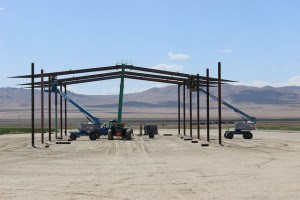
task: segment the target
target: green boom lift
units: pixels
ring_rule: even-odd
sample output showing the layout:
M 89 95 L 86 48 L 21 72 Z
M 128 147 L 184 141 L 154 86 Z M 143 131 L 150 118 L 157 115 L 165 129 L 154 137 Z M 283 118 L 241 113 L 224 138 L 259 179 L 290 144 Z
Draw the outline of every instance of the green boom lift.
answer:
M 111 120 L 109 121 L 108 140 L 113 140 L 113 138 L 114 136 L 121 137 L 128 140 L 131 140 L 131 136 L 133 132 L 133 130 L 124 123 L 122 121 L 122 108 L 123 104 L 124 86 L 124 81 L 125 65 L 127 64 L 122 64 L 120 65 L 122 69 L 121 74 L 120 88 L 119 97 L 118 112 L 118 116 L 117 120 Z

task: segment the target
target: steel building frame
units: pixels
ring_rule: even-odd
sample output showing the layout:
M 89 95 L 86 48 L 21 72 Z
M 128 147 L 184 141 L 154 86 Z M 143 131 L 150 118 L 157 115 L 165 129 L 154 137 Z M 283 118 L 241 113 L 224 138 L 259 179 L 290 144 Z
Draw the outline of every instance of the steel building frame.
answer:
M 206 76 L 203 76 L 169 71 L 156 69 L 147 68 L 124 64 L 117 64 L 114 66 L 101 67 L 64 71 L 45 73 L 42 68 L 41 73 L 36 74 L 34 70 L 35 66 L 34 63 L 31 63 L 31 74 L 11 77 L 12 78 L 30 78 L 31 82 L 29 83 L 19 84 L 31 88 L 31 125 L 32 131 L 31 136 L 32 146 L 35 147 L 35 111 L 34 88 L 41 88 L 41 143 L 44 143 L 44 89 L 48 87 L 48 123 L 49 129 L 48 140 L 51 141 L 52 128 L 51 125 L 51 77 L 54 76 L 57 78 L 61 92 L 64 88 L 65 95 L 67 92 L 67 85 L 68 85 L 114 79 L 122 77 L 120 69 L 124 66 L 125 70 L 124 78 L 173 84 L 178 85 L 178 133 L 180 136 L 181 112 L 180 97 L 181 85 L 183 89 L 183 135 L 186 135 L 186 89 L 189 89 L 190 99 L 189 121 L 190 129 L 190 137 L 193 137 L 192 132 L 192 110 L 192 96 L 193 92 L 197 92 L 197 139 L 200 139 L 200 110 L 199 87 L 206 87 L 207 93 L 206 100 L 207 120 L 206 118 L 207 132 L 207 141 L 210 142 L 210 120 L 209 95 L 208 95 L 210 87 L 218 87 L 218 114 L 219 144 L 222 145 L 221 126 L 222 122 L 221 117 L 221 85 L 230 82 L 236 82 L 231 80 L 221 79 L 221 62 L 218 62 L 218 78 L 209 77 L 209 69 L 206 69 Z M 62 111 L 63 109 L 62 98 L 60 95 L 60 137 L 63 137 L 63 116 Z M 65 98 L 64 103 L 64 120 L 65 136 L 67 136 L 67 101 Z M 58 138 L 57 126 L 58 122 L 57 115 L 57 93 L 55 96 L 55 139 Z M 69 75 L 85 74 L 83 73 L 93 73 L 92 75 L 74 76 Z M 68 75 L 71 77 L 63 78 L 58 78 L 61 76 L 66 76 Z M 39 83 L 34 80 L 38 78 L 40 78 Z M 46 77 L 48 77 L 48 81 L 44 81 Z

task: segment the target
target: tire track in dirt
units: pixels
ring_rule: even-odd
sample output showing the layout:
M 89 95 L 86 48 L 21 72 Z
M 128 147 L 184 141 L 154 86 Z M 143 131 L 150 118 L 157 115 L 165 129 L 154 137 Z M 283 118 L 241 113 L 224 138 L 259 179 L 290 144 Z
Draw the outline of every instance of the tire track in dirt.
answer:
M 76 195 L 76 199 L 84 199 L 88 198 L 99 199 L 114 199 L 118 200 L 123 199 L 125 198 L 117 197 L 112 197 L 108 195 L 101 195 L 96 192 L 88 190 L 89 191 L 80 192 L 70 191 L 70 192 L 66 190 L 67 191 L 64 191 L 59 194 L 60 198 L 59 199 L 62 197 L 64 199 L 73 199 L 73 196 Z M 45 196 L 47 196 L 46 194 L 51 194 L 51 199 L 56 196 L 52 196 L 58 192 L 56 190 L 52 190 L 39 188 L 37 193 L 44 192 L 45 194 Z M 30 189 L 16 188 L 14 189 L 7 189 L 5 190 L 13 192 L 16 191 L 21 191 L 33 193 L 36 193 L 37 191 L 36 189 Z M 56 198 L 58 198 L 57 196 Z
M 0 151 L 3 151 L 1 150 L 9 144 L 7 142 L 3 140 L 3 142 L 1 139 L 0 144 Z
M 135 151 L 132 153 L 138 153 L 143 159 L 147 160 L 147 162 L 151 161 L 151 157 L 149 151 L 146 150 L 144 141 L 140 138 L 136 139 L 138 140 L 132 141 L 131 146 L 133 146 Z
M 250 165 L 259 168 L 263 167 L 263 166 L 271 163 L 277 160 L 278 160 L 274 154 L 271 152 L 267 150 L 270 149 L 274 149 L 273 147 L 267 146 L 267 144 L 263 142 L 259 141 L 258 140 L 258 144 L 253 144 L 253 143 L 249 144 L 249 141 L 247 140 L 239 140 L 239 143 L 233 143 L 229 144 L 233 147 L 236 147 L 244 151 L 253 151 L 261 153 L 264 155 L 261 159 L 265 159 L 262 161 L 258 161 L 257 163 L 253 163 Z M 262 147 L 264 148 L 268 148 L 266 149 L 262 149 Z M 250 146 L 251 144 L 253 145 L 251 146 Z
M 12 142 L 14 143 L 8 144 L 4 146 L 6 148 L 1 149 L 1 151 L 8 152 L 12 152 L 17 150 L 22 149 L 23 152 L 25 147 L 26 148 L 29 144 L 28 141 L 20 140 L 16 141 Z

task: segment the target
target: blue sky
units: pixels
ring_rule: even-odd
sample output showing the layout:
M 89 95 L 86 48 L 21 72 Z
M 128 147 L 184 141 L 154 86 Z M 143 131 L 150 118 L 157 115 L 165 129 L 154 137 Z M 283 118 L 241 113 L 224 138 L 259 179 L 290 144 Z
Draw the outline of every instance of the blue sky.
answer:
M 0 0 L 0 87 L 16 87 L 18 83 L 27 81 L 5 78 L 11 76 L 30 73 L 30 63 L 35 62 L 37 73 L 43 68 L 45 72 L 113 65 L 119 60 L 131 60 L 134 65 L 151 68 L 157 68 L 204 75 L 206 68 L 210 68 L 212 76 L 217 76 L 217 61 L 222 62 L 222 74 L 223 78 L 238 80 L 240 84 L 259 86 L 269 85 L 273 86 L 300 85 L 300 1 L 294 0 L 253 0 L 249 1 L 235 0 L 213 0 L 207 1 L 193 0 L 66 0 Z M 119 80 L 75 85 L 69 88 L 76 92 L 90 94 L 118 94 Z M 127 93 L 141 91 L 162 84 L 132 80 L 126 80 L 125 89 Z

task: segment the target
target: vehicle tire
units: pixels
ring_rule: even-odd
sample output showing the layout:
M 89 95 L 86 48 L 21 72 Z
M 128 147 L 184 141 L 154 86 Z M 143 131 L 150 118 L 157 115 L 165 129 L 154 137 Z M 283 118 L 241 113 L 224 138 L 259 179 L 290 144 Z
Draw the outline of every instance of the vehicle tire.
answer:
M 154 133 L 149 133 L 149 138 L 154 138 Z
M 71 140 L 76 140 L 77 138 L 78 137 L 74 134 L 71 134 L 70 137 Z
M 113 140 L 113 135 L 111 129 L 109 129 L 108 132 L 108 140 Z
M 224 133 L 224 138 L 227 138 L 227 132 Z
M 89 135 L 90 140 L 96 140 L 97 138 L 97 134 L 93 132 L 92 131 Z
M 128 130 L 124 129 L 123 128 L 122 133 L 121 135 L 122 139 L 126 139 L 127 137 L 127 133 L 126 135 L 127 131 Z
M 248 139 L 247 136 L 248 138 L 248 133 L 244 133 L 243 136 L 244 139 Z
M 229 132 L 227 134 L 227 139 L 232 139 L 234 135 L 233 133 Z
M 252 139 L 253 138 L 253 134 L 250 132 L 248 133 L 247 134 L 247 138 L 245 139 Z
M 100 133 L 96 133 L 97 137 L 98 140 L 100 137 Z
M 127 140 L 131 140 L 132 129 L 128 129 L 126 132 L 126 138 Z

